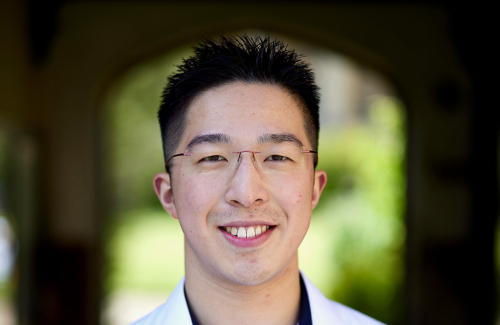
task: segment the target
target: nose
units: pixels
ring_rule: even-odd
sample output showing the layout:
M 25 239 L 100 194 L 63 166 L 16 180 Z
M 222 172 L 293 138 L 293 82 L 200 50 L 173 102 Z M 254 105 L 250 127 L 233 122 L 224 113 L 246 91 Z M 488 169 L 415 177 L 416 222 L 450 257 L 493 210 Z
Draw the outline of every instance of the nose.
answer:
M 239 163 L 228 181 L 228 188 L 225 197 L 226 202 L 234 206 L 249 207 L 255 204 L 260 204 L 267 201 L 269 197 L 265 184 L 254 160 L 254 153 L 250 152 L 242 152 L 240 154 Z

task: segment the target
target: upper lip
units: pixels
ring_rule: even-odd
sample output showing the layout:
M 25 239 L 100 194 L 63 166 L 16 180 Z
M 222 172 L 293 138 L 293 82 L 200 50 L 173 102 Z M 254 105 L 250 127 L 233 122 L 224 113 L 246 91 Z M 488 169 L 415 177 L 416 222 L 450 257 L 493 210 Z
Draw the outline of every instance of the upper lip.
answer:
M 220 227 L 252 227 L 265 225 L 266 226 L 273 226 L 273 224 L 269 222 L 265 221 L 253 220 L 251 221 L 236 221 L 225 223 L 227 224 L 220 225 Z

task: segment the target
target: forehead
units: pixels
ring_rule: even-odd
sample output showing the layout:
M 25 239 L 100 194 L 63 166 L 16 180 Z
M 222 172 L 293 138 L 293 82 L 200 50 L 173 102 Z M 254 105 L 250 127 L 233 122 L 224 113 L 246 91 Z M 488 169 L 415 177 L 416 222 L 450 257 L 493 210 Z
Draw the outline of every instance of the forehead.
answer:
M 260 84 L 248 84 L 236 82 L 208 90 L 196 97 L 189 107 L 184 135 L 181 143 L 181 147 L 197 136 L 205 134 L 225 134 L 238 144 L 245 145 L 253 145 L 263 134 L 282 133 L 289 133 L 294 135 L 306 145 L 310 145 L 305 133 L 303 114 L 298 101 L 291 94 L 277 86 Z

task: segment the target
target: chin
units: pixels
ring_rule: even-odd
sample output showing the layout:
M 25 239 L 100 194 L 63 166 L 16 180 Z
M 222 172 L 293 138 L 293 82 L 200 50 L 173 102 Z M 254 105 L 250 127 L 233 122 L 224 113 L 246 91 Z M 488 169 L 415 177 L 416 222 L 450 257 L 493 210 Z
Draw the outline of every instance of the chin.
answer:
M 270 279 L 274 275 L 269 271 L 254 271 L 246 270 L 248 271 L 234 273 L 228 276 L 228 279 L 234 283 L 245 286 L 255 286 L 264 283 Z
M 274 265 L 274 267 L 267 266 L 266 268 L 261 265 L 250 264 L 244 264 L 232 269 L 231 273 L 224 274 L 225 278 L 229 281 L 239 285 L 246 286 L 254 286 L 259 285 L 268 281 L 272 279 L 276 276 L 283 272 L 287 265 Z

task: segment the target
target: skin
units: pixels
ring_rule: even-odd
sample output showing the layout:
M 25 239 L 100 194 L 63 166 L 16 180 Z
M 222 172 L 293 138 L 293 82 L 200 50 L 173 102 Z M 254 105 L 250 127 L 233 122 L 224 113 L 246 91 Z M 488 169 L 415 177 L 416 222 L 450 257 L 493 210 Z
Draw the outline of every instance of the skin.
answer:
M 190 305 L 201 324 L 280 324 L 287 325 L 296 324 L 300 297 L 300 289 L 297 250 L 309 227 L 312 209 L 316 206 L 326 182 L 326 172 L 319 170 L 315 171 L 311 163 L 309 170 L 299 173 L 280 182 L 272 181 L 256 169 L 250 158 L 252 154 L 246 153 L 234 174 L 224 179 L 215 180 L 209 177 L 184 173 L 181 165 L 175 165 L 171 171 L 172 180 L 167 173 L 156 174 L 153 182 L 156 193 L 165 210 L 178 220 L 185 235 L 186 294 Z M 189 107 L 184 135 L 175 153 L 184 152 L 189 142 L 196 136 L 208 134 L 226 134 L 239 150 L 255 150 L 258 146 L 257 139 L 264 134 L 292 134 L 303 143 L 306 149 L 311 149 L 304 127 L 304 119 L 298 103 L 289 93 L 276 86 L 257 84 L 245 84 L 237 82 L 211 89 L 198 96 Z M 229 224 L 251 225 L 264 224 L 272 225 L 272 231 L 265 242 L 254 247 L 238 247 L 230 243 L 218 227 Z

